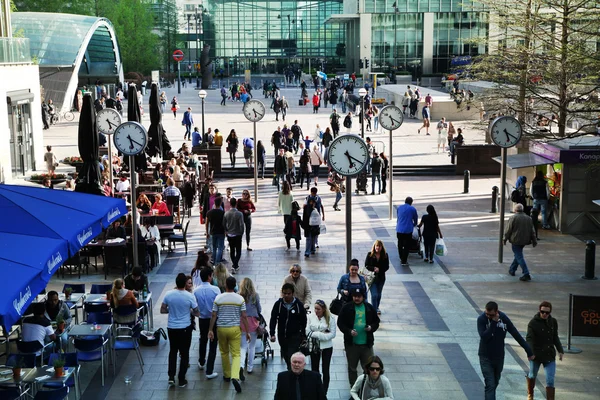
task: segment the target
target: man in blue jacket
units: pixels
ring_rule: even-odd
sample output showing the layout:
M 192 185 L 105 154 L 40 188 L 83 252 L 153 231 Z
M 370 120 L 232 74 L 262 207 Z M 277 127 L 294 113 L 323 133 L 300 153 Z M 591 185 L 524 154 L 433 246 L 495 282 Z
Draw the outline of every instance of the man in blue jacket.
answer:
M 191 140 L 191 128 L 194 123 L 193 120 L 192 110 L 189 106 L 187 110 L 187 111 L 184 112 L 182 123 L 185 127 L 186 131 L 184 135 L 184 140 Z
M 402 267 L 408 267 L 408 257 L 410 245 L 412 241 L 412 235 L 414 227 L 418 225 L 418 217 L 416 209 L 412 205 L 413 201 L 412 197 L 407 197 L 405 200 L 405 204 L 397 208 L 397 224 L 396 228 L 398 243 L 398 249 Z
M 485 400 L 496 400 L 496 389 L 499 383 L 504 364 L 505 350 L 505 339 L 507 330 L 526 352 L 529 360 L 535 359 L 533 353 L 530 347 L 518 331 L 506 314 L 498 310 L 498 303 L 490 301 L 486 304 L 484 313 L 479 316 L 477 320 L 477 327 L 480 338 L 478 354 L 480 359 L 480 364 L 485 383 Z

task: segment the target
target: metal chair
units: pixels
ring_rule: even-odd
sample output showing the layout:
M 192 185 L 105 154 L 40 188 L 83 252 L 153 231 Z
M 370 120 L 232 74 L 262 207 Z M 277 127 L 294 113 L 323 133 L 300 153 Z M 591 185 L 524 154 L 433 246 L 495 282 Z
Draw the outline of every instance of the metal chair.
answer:
M 38 356 L 40 357 L 40 366 L 42 365 L 45 359 L 48 359 L 44 355 L 45 350 L 52 347 L 54 343 L 50 342 L 43 345 L 38 340 L 30 341 L 25 341 L 19 340 L 16 342 L 17 350 L 22 354 L 32 354 L 36 356 L 36 361 Z
M 6 361 L 6 366 L 11 367 L 15 366 L 20 365 L 25 368 L 36 368 L 36 354 L 28 354 L 16 353 L 18 354 L 13 353 L 8 355 Z
M 166 203 L 170 213 L 174 218 L 174 221 L 178 221 L 175 223 L 179 223 L 180 209 L 180 196 L 166 196 Z
M 53 365 L 54 361 L 61 358 L 65 361 L 65 367 L 74 368 L 74 372 L 67 380 L 64 384 L 57 382 L 51 382 L 44 384 L 44 387 L 53 388 L 61 388 L 64 386 L 71 387 L 75 387 L 76 398 L 80 398 L 80 383 L 79 378 L 80 366 L 77 357 L 77 353 L 64 353 L 62 354 L 54 353 L 50 355 L 48 363 L 49 365 Z
M 137 308 L 133 305 L 123 305 L 113 308 L 113 317 L 114 321 L 117 326 L 124 325 L 132 327 L 139 321 L 143 311 L 144 307 Z
M 105 279 L 107 279 L 108 273 L 111 268 L 116 269 L 114 268 L 120 269 L 123 277 L 125 276 L 125 272 L 127 268 L 126 261 L 126 246 L 104 246 L 104 265 Z
M 72 272 L 72 268 L 76 268 L 78 273 L 78 277 L 81 278 L 81 274 L 82 264 L 89 265 L 89 261 L 85 258 L 81 256 L 79 251 L 74 255 L 72 256 L 63 263 L 60 268 L 64 279 L 65 274 L 65 270 L 69 271 L 70 276 Z
M 108 348 L 109 338 L 82 339 L 76 338 L 73 343 L 77 353 L 77 358 L 79 363 L 86 362 L 101 361 L 102 375 L 102 386 L 104 386 L 105 380 L 105 366 L 104 357 L 109 355 Z M 107 363 L 106 368 L 109 367 Z
M 58 389 L 52 390 L 39 390 L 33 398 L 33 400 L 63 400 L 68 397 L 69 387 L 65 386 Z
M 143 374 L 145 373 L 143 367 L 144 363 L 139 347 L 139 339 L 140 333 L 142 329 L 141 325 L 138 323 L 132 327 L 120 325 L 116 327 L 116 335 L 113 348 L 115 352 L 122 351 L 135 351 Z
M 182 235 L 177 234 L 173 234 L 168 237 L 169 247 L 169 251 L 172 251 L 171 247 L 171 243 L 184 243 L 185 250 L 186 254 L 188 250 L 187 237 L 187 232 L 190 222 L 190 220 L 188 220 L 183 231 Z M 175 246 L 172 247 L 175 248 Z
M 92 284 L 90 292 L 92 294 L 107 294 L 105 293 L 112 290 L 112 284 Z
M 89 324 L 112 324 L 113 322 L 113 317 L 111 313 L 109 312 L 91 312 L 87 314 L 86 322 Z

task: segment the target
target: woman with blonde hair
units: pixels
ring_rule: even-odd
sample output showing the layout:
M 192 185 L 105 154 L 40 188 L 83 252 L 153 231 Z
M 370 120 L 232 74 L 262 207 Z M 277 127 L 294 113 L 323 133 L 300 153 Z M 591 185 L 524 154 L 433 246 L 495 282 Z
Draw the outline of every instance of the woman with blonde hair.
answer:
M 253 283 L 250 278 L 245 278 L 241 281 L 239 294 L 244 298 L 246 306 L 247 326 L 250 337 L 250 341 L 249 342 L 243 338 L 241 341 L 241 351 L 240 356 L 241 358 L 240 377 L 242 377 L 247 353 L 248 359 L 246 370 L 250 375 L 253 370 L 253 362 L 255 355 L 255 348 L 257 337 L 257 329 L 260 321 L 259 316 L 262 311 L 259 294 L 256 291 Z M 242 324 L 242 330 L 244 333 L 244 324 Z
M 373 272 L 373 278 L 369 286 L 369 290 L 371 294 L 371 303 L 379 315 L 381 314 L 379 307 L 381 300 L 381 296 L 386 277 L 385 275 L 389 268 L 389 258 L 382 241 L 376 239 L 371 250 L 367 255 L 365 261 L 365 268 L 369 271 Z
M 120 278 L 114 280 L 112 289 L 109 300 L 112 306 L 115 310 L 122 306 L 134 305 L 136 309 L 139 308 L 138 302 L 132 290 L 125 289 L 124 280 Z M 116 312 L 115 311 L 114 316 L 115 323 L 134 323 L 137 316 L 137 312 L 132 313 L 124 316 Z
M 336 322 L 334 318 L 330 313 L 327 306 L 323 300 L 316 300 L 314 306 L 314 314 L 309 314 L 306 329 L 306 335 L 319 342 L 320 353 L 311 353 L 311 370 L 318 373 L 320 360 L 322 354 L 323 366 L 323 383 L 326 394 L 327 392 L 330 380 L 330 374 L 329 369 L 333 351 L 333 339 L 336 335 Z
M 213 277 L 213 284 L 219 287 L 221 293 L 225 293 L 226 284 L 225 286 L 226 280 L 230 275 L 228 270 L 224 263 L 218 263 L 215 267 Z

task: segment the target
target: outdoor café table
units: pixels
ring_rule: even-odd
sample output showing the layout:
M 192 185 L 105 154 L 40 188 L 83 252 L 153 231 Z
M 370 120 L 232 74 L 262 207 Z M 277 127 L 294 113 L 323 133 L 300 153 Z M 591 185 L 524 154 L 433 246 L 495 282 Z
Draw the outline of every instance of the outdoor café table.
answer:
M 138 184 L 136 187 L 139 189 L 141 189 L 149 191 L 153 191 L 162 192 L 163 187 L 162 184 L 158 183 L 154 183 L 152 184 Z
M 34 368 L 21 368 L 21 375 L 20 379 L 15 380 L 13 377 L 12 367 L 4 366 L 0 366 L 0 387 L 17 387 L 22 396 L 27 391 L 30 383 L 25 380 L 34 370 Z
M 50 366 L 44 366 L 31 369 L 31 370 L 26 376 L 22 378 L 22 381 L 28 384 L 31 384 L 33 388 L 33 392 L 32 395 L 34 395 L 38 389 L 38 385 L 42 385 L 49 383 L 56 383 L 60 384 L 65 385 L 67 381 L 75 371 L 75 368 L 71 367 L 65 367 L 64 370 L 63 376 L 58 378 L 54 376 L 54 367 Z M 78 381 L 75 378 L 76 386 Z M 78 391 L 76 388 L 76 394 Z
M 166 231 L 173 230 L 175 226 L 175 224 L 157 224 L 156 226 L 158 227 L 159 231 Z
M 147 296 L 143 297 L 141 293 L 137 292 L 136 298 L 139 304 L 148 310 L 144 316 L 144 322 L 148 322 L 149 329 L 153 329 L 153 310 L 152 293 L 148 292 Z M 85 299 L 85 303 L 97 304 L 108 303 L 107 299 L 106 294 L 88 294 Z

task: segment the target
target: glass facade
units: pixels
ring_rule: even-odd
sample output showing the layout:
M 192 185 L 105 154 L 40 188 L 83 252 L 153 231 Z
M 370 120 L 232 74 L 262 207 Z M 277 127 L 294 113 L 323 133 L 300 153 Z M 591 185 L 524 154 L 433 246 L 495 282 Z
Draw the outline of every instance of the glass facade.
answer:
M 230 0 L 207 0 L 204 4 L 210 14 L 204 18 L 204 41 L 211 46 L 211 52 L 217 72 L 222 68 L 227 74 L 242 73 L 244 69 L 249 69 L 254 73 L 281 73 L 289 65 L 308 66 L 308 59 L 312 60 L 314 66 L 323 65 L 327 71 L 340 64 L 345 64 L 345 28 L 343 24 L 323 24 L 333 14 L 342 13 L 342 0 L 277 0 L 273 1 L 259 0 L 234 1 Z
M 410 70 L 412 65 L 419 63 L 423 55 L 423 14 L 415 13 L 409 13 L 403 14 L 399 13 L 397 14 L 376 14 L 372 15 L 372 37 L 371 48 L 372 54 L 371 69 L 374 71 L 388 71 L 394 67 L 399 71 Z

